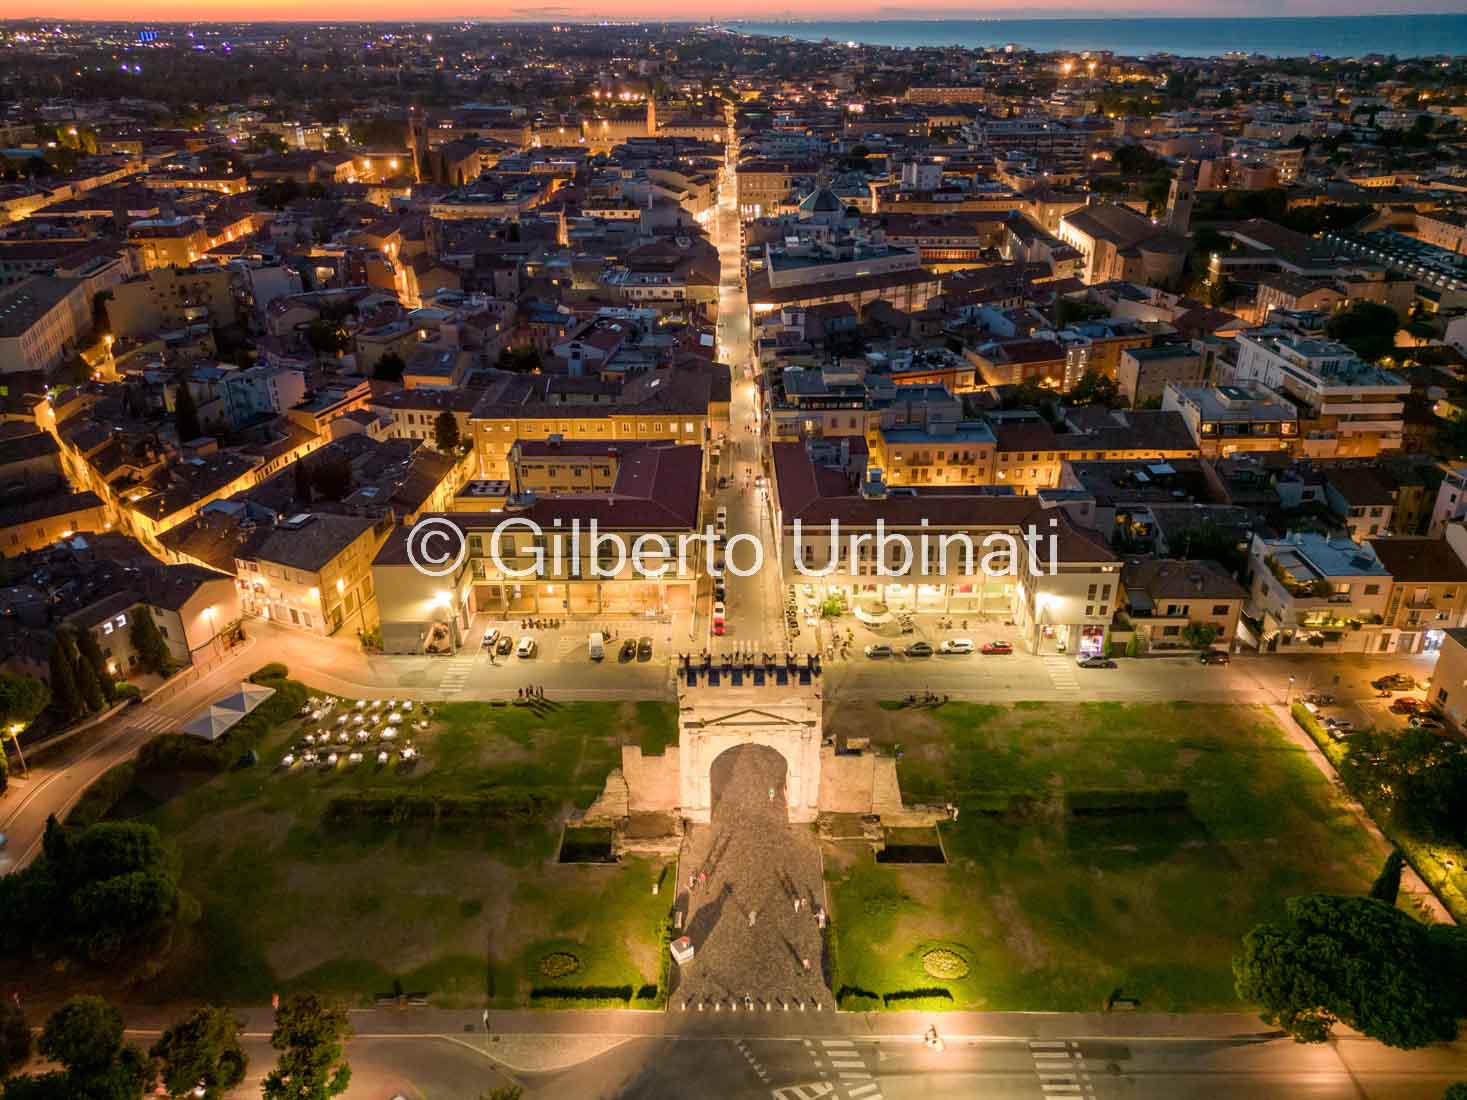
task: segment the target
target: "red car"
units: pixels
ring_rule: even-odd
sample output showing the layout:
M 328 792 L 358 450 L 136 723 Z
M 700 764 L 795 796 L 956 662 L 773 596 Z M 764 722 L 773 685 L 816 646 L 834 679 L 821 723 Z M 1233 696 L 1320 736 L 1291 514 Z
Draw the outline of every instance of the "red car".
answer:
M 712 629 L 714 635 L 721 636 L 725 634 L 725 621 L 723 617 L 719 616 L 713 620 Z
M 985 643 L 981 648 L 981 652 L 986 655 L 1002 654 L 1010 654 L 1014 651 L 1011 643 L 1002 640 Z
M 1427 709 L 1425 703 L 1421 700 L 1411 696 L 1403 696 L 1397 698 L 1391 703 L 1390 710 L 1397 714 L 1411 715 Z

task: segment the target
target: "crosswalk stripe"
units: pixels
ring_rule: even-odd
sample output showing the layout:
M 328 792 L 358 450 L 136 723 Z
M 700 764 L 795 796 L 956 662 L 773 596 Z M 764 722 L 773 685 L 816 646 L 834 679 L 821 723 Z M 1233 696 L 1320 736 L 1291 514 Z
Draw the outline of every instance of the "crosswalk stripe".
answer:
M 1028 1045 L 1032 1049 L 1068 1049 L 1069 1044 L 1065 1041 L 1043 1041 L 1031 1040 Z
M 1051 1094 L 1078 1094 L 1082 1092 L 1081 1088 L 1078 1084 L 1066 1085 L 1046 1084 L 1042 1086 L 1045 1092 Z
M 849 1040 L 838 1040 L 826 1039 L 821 1041 L 823 1046 L 828 1047 L 854 1047 L 854 1042 Z
M 879 1085 L 874 1082 L 853 1087 L 848 1090 L 848 1095 L 853 1098 L 858 1097 L 864 1094 L 878 1089 Z
M 871 1074 L 864 1072 L 844 1071 L 839 1074 L 841 1079 L 860 1080 L 870 1080 Z

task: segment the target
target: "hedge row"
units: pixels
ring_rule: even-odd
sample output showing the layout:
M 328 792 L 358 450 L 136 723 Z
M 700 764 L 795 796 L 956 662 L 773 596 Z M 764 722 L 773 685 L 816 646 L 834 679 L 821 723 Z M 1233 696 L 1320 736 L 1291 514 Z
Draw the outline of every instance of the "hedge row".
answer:
M 942 986 L 916 989 L 887 992 L 883 997 L 883 1004 L 889 1009 L 909 1011 L 952 1008 L 953 999 L 951 992 Z
M 362 792 L 339 795 L 329 800 L 322 814 L 322 826 L 335 829 L 371 826 L 423 825 L 448 829 L 489 824 L 529 824 L 543 821 L 554 815 L 557 803 L 539 790 L 506 787 L 475 795 L 383 794 Z
M 115 766 L 104 773 L 88 786 L 64 820 L 67 825 L 84 829 L 102 820 L 132 787 L 137 771 L 136 763 L 128 761 Z
M 288 666 L 279 662 L 270 662 L 257 669 L 249 678 L 251 682 L 275 686 L 270 681 L 287 679 L 289 673 Z
M 625 1008 L 634 996 L 631 985 L 621 986 L 561 986 L 533 987 L 530 992 L 531 1002 L 535 1007 L 584 1009 L 605 1008 Z

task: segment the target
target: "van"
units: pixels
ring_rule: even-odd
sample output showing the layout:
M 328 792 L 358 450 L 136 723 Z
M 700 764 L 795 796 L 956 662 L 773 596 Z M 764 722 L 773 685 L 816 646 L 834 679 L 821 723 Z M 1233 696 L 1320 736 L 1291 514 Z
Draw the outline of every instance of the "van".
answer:
M 591 660 L 596 661 L 601 661 L 605 655 L 605 636 L 600 632 L 592 632 L 589 636 L 589 655 Z

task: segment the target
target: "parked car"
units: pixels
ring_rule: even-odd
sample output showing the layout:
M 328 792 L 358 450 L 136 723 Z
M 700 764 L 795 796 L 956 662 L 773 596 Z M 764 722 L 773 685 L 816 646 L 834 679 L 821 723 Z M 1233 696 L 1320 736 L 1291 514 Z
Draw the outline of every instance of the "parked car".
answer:
M 1371 682 L 1372 686 L 1379 690 L 1413 690 L 1416 686 L 1414 679 L 1410 676 L 1403 673 L 1397 673 L 1381 677 Z
M 499 629 L 495 627 L 489 627 L 484 632 L 481 644 L 483 649 L 492 649 L 497 643 L 501 633 Z
M 893 648 L 889 645 L 882 643 L 865 645 L 864 652 L 867 657 L 873 659 L 879 659 L 892 657 L 894 653 Z
M 629 638 L 624 640 L 620 647 L 618 655 L 618 662 L 625 663 L 632 661 L 636 655 L 636 642 Z
M 729 484 L 729 478 L 726 476 L 719 476 L 717 484 L 719 489 L 722 490 L 727 488 Z
M 514 647 L 514 642 L 512 638 L 507 632 L 500 635 L 495 648 L 496 654 L 500 656 L 508 656 L 512 651 Z
M 716 636 L 723 636 L 726 632 L 726 627 L 725 620 L 721 618 L 717 618 L 713 621 L 712 628 L 712 633 Z
M 1311 693 L 1304 696 L 1304 703 L 1316 706 L 1327 706 L 1333 704 L 1335 700 L 1333 695 L 1325 693 Z
M 1013 653 L 1013 647 L 1010 642 L 1002 640 L 996 640 L 985 643 L 981 648 L 981 652 L 986 655 L 1007 655 Z
M 722 619 L 726 617 L 726 608 L 723 600 L 715 600 L 713 607 L 713 616 L 717 619 Z
M 1086 669 L 1111 669 L 1117 667 L 1117 663 L 1112 659 L 1096 655 L 1088 656 L 1082 655 L 1076 659 L 1078 667 Z
M 643 662 L 648 661 L 652 658 L 653 652 L 653 642 L 651 637 L 647 636 L 643 636 L 638 640 L 637 647 L 637 656 L 638 660 Z
M 1446 730 L 1446 724 L 1438 715 L 1427 712 L 1413 714 L 1408 723 L 1410 727 L 1438 732 Z
M 520 638 L 515 650 L 516 656 L 523 659 L 531 658 L 535 656 L 537 649 L 537 644 L 534 638 L 527 636 Z
M 1412 696 L 1401 696 L 1394 699 L 1389 708 L 1394 713 L 1404 715 L 1414 715 L 1419 712 L 1427 709 L 1424 701 Z
M 924 658 L 931 657 L 934 652 L 933 647 L 925 642 L 919 641 L 910 644 L 904 648 L 903 652 L 906 657 L 913 658 Z
M 974 652 L 974 644 L 971 639 L 963 638 L 945 640 L 939 644 L 939 652 L 943 654 L 958 655 L 970 654 Z
M 726 598 L 726 583 L 723 577 L 717 577 L 714 581 L 713 593 L 715 601 L 723 602 Z
M 1230 655 L 1225 651 L 1213 649 L 1209 649 L 1202 652 L 1200 656 L 1200 662 L 1205 665 L 1226 665 L 1230 663 Z
M 1323 721 L 1326 731 L 1337 740 L 1347 736 L 1355 730 L 1353 721 L 1328 715 Z

